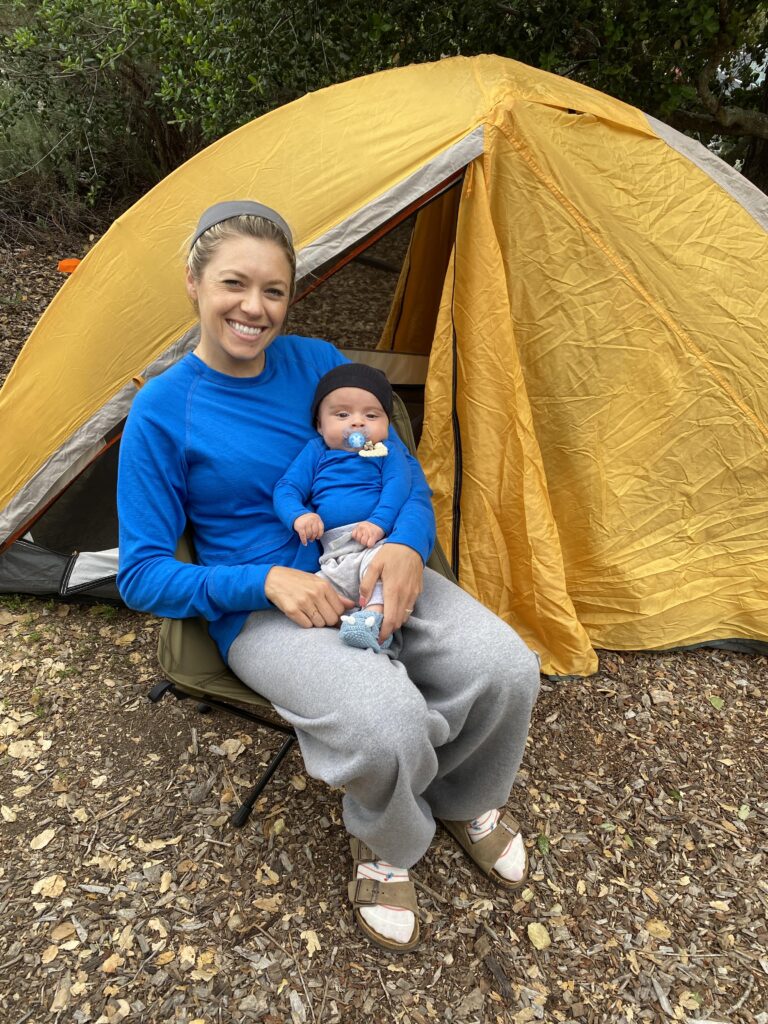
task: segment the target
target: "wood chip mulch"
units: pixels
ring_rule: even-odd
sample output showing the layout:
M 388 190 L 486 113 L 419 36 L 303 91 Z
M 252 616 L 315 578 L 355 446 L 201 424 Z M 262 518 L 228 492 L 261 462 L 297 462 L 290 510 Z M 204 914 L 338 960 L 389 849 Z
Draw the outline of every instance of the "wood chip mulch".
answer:
M 395 958 L 371 946 L 353 925 L 344 894 L 350 867 L 338 793 L 306 776 L 299 753 L 289 755 L 243 830 L 232 829 L 228 817 L 279 741 L 224 714 L 200 715 L 192 701 L 149 704 L 146 693 L 158 677 L 154 656 L 158 621 L 123 608 L 0 597 L 0 1024 L 149 1022 L 290 1024 L 372 1021 L 520 1024 L 527 1022 L 691 1022 L 768 1024 L 768 874 L 766 870 L 768 658 L 708 650 L 656 654 L 602 653 L 599 674 L 589 679 L 545 683 L 535 711 L 527 753 L 509 805 L 526 829 L 532 872 L 526 887 L 510 894 L 497 890 L 477 872 L 442 831 L 416 871 L 425 941 L 419 951 Z M 27 249 L 16 260 L 22 275 L 0 311 L 2 370 L 59 280 L 50 269 L 51 253 Z M 340 290 L 351 305 L 355 287 L 347 282 Z

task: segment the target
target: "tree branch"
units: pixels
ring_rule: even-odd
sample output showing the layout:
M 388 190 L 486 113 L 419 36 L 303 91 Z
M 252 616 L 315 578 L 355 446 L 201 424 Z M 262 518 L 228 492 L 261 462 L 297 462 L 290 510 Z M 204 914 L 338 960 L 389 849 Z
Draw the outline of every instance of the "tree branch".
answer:
M 768 139 L 768 115 L 745 108 L 729 107 L 719 109 L 715 115 L 679 110 L 673 111 L 668 120 L 672 126 L 681 131 L 693 131 L 711 135 L 725 135 L 737 137 L 747 136 Z

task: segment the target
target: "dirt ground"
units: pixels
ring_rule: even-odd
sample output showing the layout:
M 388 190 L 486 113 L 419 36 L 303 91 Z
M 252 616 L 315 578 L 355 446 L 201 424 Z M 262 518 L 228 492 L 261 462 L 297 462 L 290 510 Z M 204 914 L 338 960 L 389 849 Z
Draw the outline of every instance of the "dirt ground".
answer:
M 338 794 L 305 775 L 299 753 L 290 754 L 243 830 L 230 827 L 231 810 L 280 741 L 225 714 L 200 715 L 191 701 L 149 704 L 146 693 L 158 677 L 154 654 L 158 621 L 122 608 L 7 597 L 0 599 L 0 1024 L 153 1022 L 379 1022 L 618 1022 L 697 1021 L 768 1024 L 768 874 L 766 870 L 768 659 L 710 650 L 660 654 L 602 653 L 599 674 L 587 680 L 545 682 L 536 708 L 526 756 L 509 804 L 527 834 L 532 874 L 525 888 L 509 895 L 496 889 L 475 870 L 447 835 L 440 832 L 416 873 L 425 942 L 415 953 L 393 958 L 369 945 L 353 925 L 344 894 L 350 866 Z M 59 284 L 55 259 L 79 254 L 77 241 L 44 246 L 20 242 L 0 250 L 0 373 L 4 376 L 28 331 Z M 366 343 L 380 322 L 394 277 L 365 266 L 338 280 L 294 319 L 293 329 Z

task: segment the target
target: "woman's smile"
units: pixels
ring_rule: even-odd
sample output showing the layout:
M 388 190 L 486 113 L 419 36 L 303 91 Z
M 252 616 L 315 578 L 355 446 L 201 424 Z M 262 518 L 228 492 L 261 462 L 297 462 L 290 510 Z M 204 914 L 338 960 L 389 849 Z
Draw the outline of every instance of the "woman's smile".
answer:
M 228 320 L 227 322 L 232 329 L 237 333 L 242 334 L 250 338 L 257 338 L 266 328 L 260 325 L 248 325 L 242 322 L 234 320 Z

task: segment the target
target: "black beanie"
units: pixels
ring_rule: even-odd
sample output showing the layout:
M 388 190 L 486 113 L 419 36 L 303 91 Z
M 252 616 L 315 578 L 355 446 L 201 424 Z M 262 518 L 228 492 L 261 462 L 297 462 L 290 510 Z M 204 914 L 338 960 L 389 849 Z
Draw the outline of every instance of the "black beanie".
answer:
M 380 402 L 387 416 L 391 420 L 393 397 L 392 389 L 384 373 L 377 369 L 362 363 L 348 362 L 335 367 L 324 375 L 317 384 L 311 408 L 311 424 L 316 425 L 319 406 L 326 396 L 339 388 L 352 387 L 363 389 L 374 395 Z

